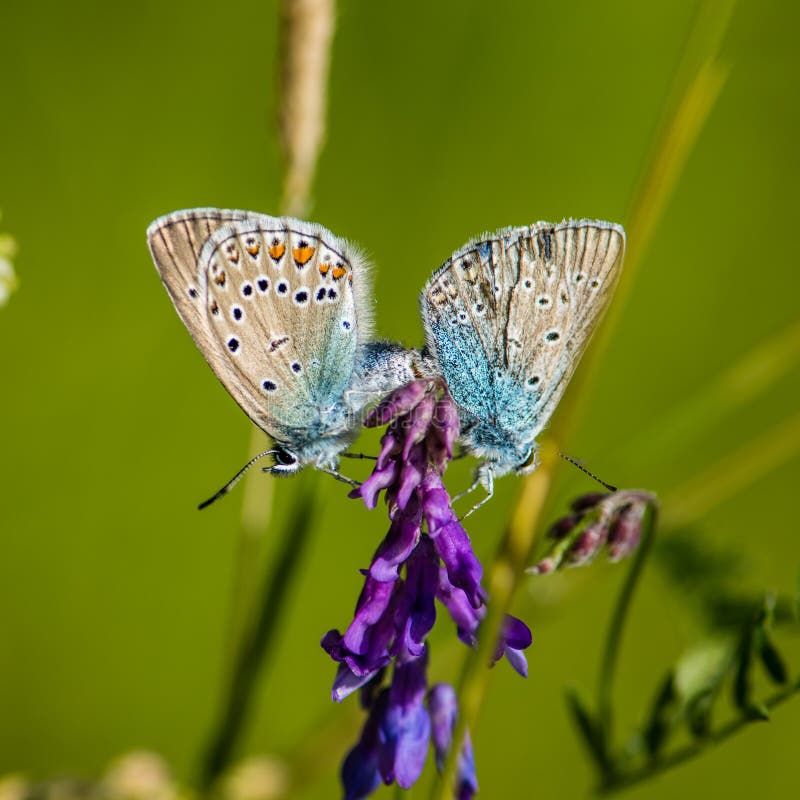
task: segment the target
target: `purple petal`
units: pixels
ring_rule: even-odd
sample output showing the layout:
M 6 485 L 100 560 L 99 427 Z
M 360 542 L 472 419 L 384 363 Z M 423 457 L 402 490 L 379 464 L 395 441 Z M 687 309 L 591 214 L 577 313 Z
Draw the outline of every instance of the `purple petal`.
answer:
M 423 537 L 407 564 L 405 602 L 402 614 L 402 622 L 394 650 L 402 656 L 420 657 L 424 652 L 426 639 L 435 622 L 436 616 L 435 599 L 438 582 L 439 568 L 438 560 L 428 537 Z
M 376 467 L 368 478 L 358 487 L 349 493 L 349 498 L 362 498 L 365 504 L 368 509 L 374 509 L 377 504 L 377 498 L 380 491 L 389 487 L 396 481 L 400 469 L 396 461 L 389 461 L 386 466 L 380 469 Z
M 377 635 L 370 636 L 370 642 L 374 647 L 363 654 L 355 653 L 346 647 L 343 636 L 336 630 L 329 631 L 321 641 L 321 645 L 333 660 L 345 665 L 352 672 L 356 679 L 370 680 L 374 676 L 390 662 L 390 657 L 386 651 L 389 643 L 393 637 L 391 630 L 382 625 L 377 631 Z M 345 675 L 337 673 L 332 692 L 334 702 L 348 694 L 349 677 Z
M 469 731 L 466 731 L 462 748 L 458 763 L 457 784 L 455 795 L 457 800 L 471 800 L 478 791 L 478 785 L 473 751 Z
M 331 631 L 322 639 L 322 646 L 335 661 L 346 663 L 352 672 L 359 677 L 370 676 L 390 662 L 389 647 L 395 636 L 395 607 L 402 594 L 402 582 L 379 582 L 367 577 L 354 618 L 343 637 L 336 631 Z
M 581 514 L 570 514 L 555 521 L 550 527 L 547 532 L 547 537 L 558 541 L 564 538 L 575 528 L 582 518 Z
M 451 500 L 442 482 L 441 477 L 434 469 L 428 469 L 420 487 L 420 493 L 422 501 L 424 514 L 426 519 L 430 535 L 434 538 L 445 525 L 458 519 L 451 506 Z
M 430 459 L 440 473 L 444 472 L 448 462 L 453 456 L 453 447 L 459 432 L 459 421 L 457 408 L 446 389 L 438 401 L 434 412 L 433 419 L 426 442 Z
M 359 689 L 366 684 L 373 678 L 377 671 L 360 676 L 355 674 L 346 663 L 340 663 L 332 688 L 332 698 L 335 702 L 340 703 L 348 696 Z
M 527 661 L 523 651 L 532 644 L 532 633 L 526 624 L 517 618 L 510 615 L 506 615 L 503 626 L 503 630 L 499 640 L 492 661 L 494 665 L 504 654 L 512 667 L 523 677 L 527 677 L 528 670 Z
M 364 427 L 378 427 L 386 424 L 395 417 L 408 412 L 416 406 L 428 390 L 431 382 L 424 380 L 412 382 L 396 390 L 367 415 L 364 422 Z
M 427 753 L 430 735 L 430 718 L 424 703 L 426 684 L 426 658 L 424 657 L 396 664 L 386 711 L 379 723 L 379 768 L 385 783 L 395 779 L 401 787 L 407 789 L 415 783 L 422 771 Z
M 453 446 L 459 434 L 460 425 L 457 406 L 448 392 L 445 390 L 438 401 L 434 415 L 434 427 L 439 433 L 449 460 L 453 455 Z
M 373 792 L 380 783 L 380 773 L 378 768 L 379 752 L 379 734 L 378 730 L 380 719 L 385 712 L 388 701 L 388 689 L 379 694 L 373 707 L 367 718 L 358 743 L 348 754 L 342 766 L 341 777 L 345 792 L 345 800 L 361 800 Z
M 432 736 L 436 757 L 437 767 L 441 773 L 452 744 L 452 736 L 458 716 L 457 698 L 454 689 L 447 684 L 437 684 L 428 693 L 428 704 L 431 716 Z M 468 731 L 466 731 L 458 763 L 456 797 L 468 800 L 476 794 L 478 789 L 473 752 Z
M 639 543 L 641 537 L 643 516 L 646 508 L 645 504 L 635 504 L 621 510 L 611 528 L 609 535 L 608 553 L 610 561 L 617 561 L 627 556 L 635 550 Z
M 432 737 L 437 765 L 441 772 L 452 742 L 452 736 L 458 713 L 457 698 L 455 690 L 449 684 L 441 683 L 431 688 L 428 695 L 428 705 L 430 713 L 432 729 Z
M 421 504 L 416 498 L 412 496 L 406 508 L 397 512 L 392 520 L 390 529 L 374 557 L 369 573 L 375 581 L 392 581 L 397 579 L 400 567 L 407 560 L 419 541 L 422 516 Z
M 402 420 L 405 441 L 402 454 L 404 460 L 408 458 L 412 447 L 423 441 L 429 429 L 435 408 L 436 402 L 434 395 L 428 392 L 409 415 L 407 419 Z
M 435 536 L 431 535 L 435 548 L 446 568 L 449 581 L 454 586 L 463 590 L 474 608 L 479 608 L 485 603 L 486 597 L 485 591 L 481 585 L 482 575 L 482 567 L 480 562 L 474 554 L 469 537 L 460 523 L 456 520 L 445 525 Z
M 528 666 L 526 657 L 523 651 L 510 647 L 506 647 L 504 651 L 504 655 L 516 672 L 522 677 L 527 678 L 528 676 Z
M 504 622 L 503 634 L 503 638 L 507 646 L 522 650 L 527 648 L 533 643 L 532 634 L 529 627 L 521 620 L 511 615 L 506 615 Z
M 600 520 L 587 526 L 570 547 L 567 556 L 568 562 L 575 566 L 581 566 L 592 560 L 605 542 L 608 531 L 608 526 Z
M 381 439 L 381 449 L 377 459 L 375 469 L 381 470 L 385 468 L 391 459 L 400 453 L 402 449 L 402 437 L 400 432 L 394 429 L 394 427 L 390 427 Z
M 412 494 L 420 484 L 426 471 L 427 455 L 424 448 L 420 445 L 415 445 L 410 452 L 409 457 L 404 461 L 400 476 L 400 484 L 398 489 L 396 501 L 399 508 L 404 508 L 408 502 Z
M 344 800 L 362 800 L 374 792 L 381 783 L 381 777 L 378 768 L 378 755 L 377 748 L 369 749 L 359 743 L 350 750 L 343 763 L 341 771 L 341 778 L 344 789 Z
M 485 613 L 485 605 L 477 609 L 473 607 L 464 591 L 453 586 L 448 579 L 446 569 L 441 565 L 439 573 L 439 585 L 437 591 L 437 597 L 446 608 L 457 627 L 459 638 L 469 646 L 475 646 L 476 642 L 475 633 L 479 624 Z
M 442 483 L 441 478 L 433 469 L 428 469 L 421 487 L 423 510 L 428 526 L 428 531 L 439 555 L 447 569 L 449 581 L 455 586 L 464 590 L 475 608 L 483 604 L 486 598 L 485 592 L 481 585 L 482 575 L 482 566 L 472 550 L 470 539 L 454 512 L 450 504 L 450 499 Z
M 344 637 L 346 646 L 354 652 L 364 652 L 359 648 L 366 631 L 377 623 L 386 613 L 391 601 L 395 588 L 395 582 L 381 582 L 368 577 L 365 581 L 357 606 L 354 618 L 347 630 Z

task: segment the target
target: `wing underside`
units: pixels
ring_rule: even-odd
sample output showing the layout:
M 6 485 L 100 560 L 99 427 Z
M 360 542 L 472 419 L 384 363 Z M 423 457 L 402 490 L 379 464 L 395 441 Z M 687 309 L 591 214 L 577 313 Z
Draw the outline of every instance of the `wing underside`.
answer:
M 553 225 L 541 222 L 527 228 L 507 229 L 469 243 L 444 264 L 426 284 L 421 300 L 428 344 L 458 405 L 472 416 L 504 431 L 523 431 L 532 440 L 551 416 L 610 298 L 619 273 L 624 247 L 624 233 L 620 225 L 582 220 Z
M 161 277 L 180 315 L 216 376 L 253 421 L 278 441 L 293 442 L 309 435 L 325 435 L 325 412 L 340 400 L 352 375 L 359 341 L 364 335 L 356 289 L 365 277 L 365 262 L 349 244 L 318 225 L 289 218 L 277 218 L 248 212 L 201 209 L 173 214 L 156 221 L 148 231 L 151 250 Z

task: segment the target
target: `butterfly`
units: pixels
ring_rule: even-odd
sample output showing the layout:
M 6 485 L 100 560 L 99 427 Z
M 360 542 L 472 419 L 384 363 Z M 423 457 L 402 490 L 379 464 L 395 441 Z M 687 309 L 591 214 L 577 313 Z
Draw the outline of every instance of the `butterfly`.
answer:
M 540 222 L 528 227 L 503 229 L 471 240 L 443 264 L 429 279 L 419 297 L 427 344 L 424 361 L 430 374 L 441 376 L 458 407 L 461 421 L 460 440 L 466 451 L 482 460 L 470 491 L 482 484 L 490 499 L 495 478 L 513 472 L 523 475 L 536 467 L 536 439 L 552 415 L 612 295 L 621 270 L 626 237 L 622 226 L 602 221 L 580 220 L 553 224 Z
M 254 423 L 274 439 L 275 447 L 257 456 L 203 507 L 228 491 L 257 458 L 272 454 L 276 463 L 265 470 L 277 475 L 292 474 L 308 464 L 351 483 L 337 472 L 338 457 L 354 439 L 366 406 L 414 378 L 415 353 L 392 343 L 371 341 L 367 263 L 356 247 L 317 224 L 287 217 L 273 217 L 248 211 L 202 208 L 175 212 L 158 218 L 148 227 L 147 238 L 155 265 L 180 317 L 218 379 Z

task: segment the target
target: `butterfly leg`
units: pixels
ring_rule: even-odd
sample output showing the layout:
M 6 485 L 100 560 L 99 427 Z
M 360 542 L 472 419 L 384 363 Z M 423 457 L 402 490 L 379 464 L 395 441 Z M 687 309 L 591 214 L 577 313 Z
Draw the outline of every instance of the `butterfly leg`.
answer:
M 377 461 L 377 456 L 374 456 L 361 453 L 356 453 L 344 452 L 339 454 L 340 457 L 345 457 L 353 459 L 365 459 L 370 460 Z
M 360 482 L 345 476 L 333 469 L 326 468 L 319 465 L 315 467 L 320 471 L 330 475 L 339 481 L 347 484 L 356 488 L 360 486 Z
M 487 493 L 485 497 L 471 508 L 468 512 L 461 517 L 459 521 L 463 521 L 491 499 L 494 493 L 493 472 L 491 465 L 484 462 L 479 468 L 476 474 L 476 478 L 473 484 L 470 488 L 467 493 L 479 485 L 483 486 Z
M 481 483 L 481 479 L 480 475 L 476 473 L 476 476 L 472 484 L 464 491 L 456 495 L 452 498 L 452 502 L 455 502 L 463 498 L 474 491 Z

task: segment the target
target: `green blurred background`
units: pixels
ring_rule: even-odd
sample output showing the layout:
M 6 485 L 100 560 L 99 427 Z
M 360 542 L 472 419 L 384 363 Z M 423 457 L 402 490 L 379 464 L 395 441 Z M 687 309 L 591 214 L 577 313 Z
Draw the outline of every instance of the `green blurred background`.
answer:
M 3 3 L 0 9 L 0 227 L 18 239 L 20 289 L 0 312 L 2 433 L 0 544 L 0 772 L 95 777 L 119 753 L 144 746 L 165 755 L 182 781 L 191 781 L 218 707 L 229 654 L 226 649 L 241 493 L 200 514 L 194 508 L 246 459 L 251 425 L 210 374 L 163 291 L 145 247 L 144 230 L 152 218 L 177 208 L 209 205 L 277 212 L 282 163 L 274 125 L 276 2 Z M 318 173 L 312 218 L 364 245 L 373 257 L 378 332 L 413 345 L 422 341 L 416 297 L 429 272 L 473 234 L 505 225 L 586 216 L 623 222 L 696 8 L 694 3 L 345 2 L 340 7 L 332 64 L 328 136 Z M 653 446 L 649 434 L 683 400 L 797 317 L 800 283 L 795 242 L 799 148 L 797 5 L 753 0 L 738 4 L 722 52 L 732 71 L 652 241 L 568 451 L 612 482 L 664 492 L 674 488 L 796 411 L 800 383 L 796 368 L 736 414 L 709 419 L 700 436 Z M 528 681 L 498 666 L 475 740 L 482 796 L 574 797 L 586 793 L 593 775 L 563 709 L 563 685 L 592 686 L 603 630 L 624 569 L 600 563 L 590 569 L 525 582 L 515 610 L 535 629 Z M 346 498 L 341 485 L 319 480 L 317 524 L 280 636 L 279 653 L 259 691 L 243 752 L 290 756 L 322 728 L 355 711 L 329 702 L 333 666 L 317 643 L 326 629 L 347 625 L 367 562 L 387 523 Z M 798 796 L 799 701 L 715 751 L 632 792 L 630 797 Z M 744 553 L 743 588 L 792 590 L 800 560 L 794 509 L 800 465 L 796 456 L 700 519 L 698 535 Z M 699 634 L 697 622 L 656 570 L 649 569 L 632 615 L 618 681 L 620 730 L 633 726 L 663 672 Z M 506 477 L 492 503 L 469 521 L 478 554 L 491 556 L 519 484 Z M 301 796 L 337 797 L 336 763 L 355 734 L 348 730 L 332 740 L 327 764 Z M 459 662 L 447 621 L 434 639 L 434 677 L 456 677 Z M 564 469 L 552 513 L 591 483 L 576 471 Z M 297 486 L 276 484 L 273 528 L 277 533 Z M 458 464 L 448 479 L 454 490 L 468 480 L 468 465 Z M 267 561 L 278 533 L 263 546 Z

